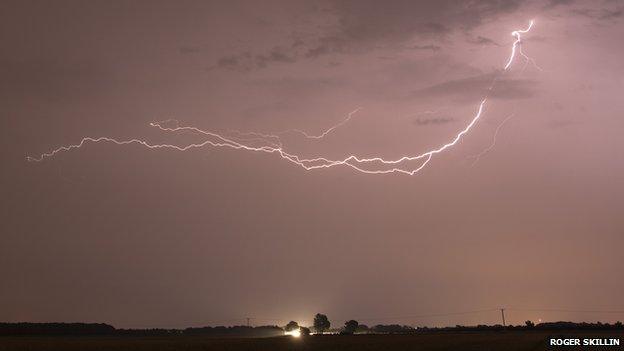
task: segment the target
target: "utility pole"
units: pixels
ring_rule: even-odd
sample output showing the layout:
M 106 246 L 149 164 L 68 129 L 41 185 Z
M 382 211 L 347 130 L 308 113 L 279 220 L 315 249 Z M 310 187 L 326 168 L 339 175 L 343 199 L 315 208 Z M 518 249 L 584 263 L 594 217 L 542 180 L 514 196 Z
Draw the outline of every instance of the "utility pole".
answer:
M 506 325 L 505 320 L 505 315 L 504 313 L 505 309 L 503 308 L 499 309 L 501 310 L 502 322 L 503 327 L 507 326 Z
M 250 319 L 252 318 L 248 317 L 246 319 L 247 323 L 247 327 L 250 327 Z

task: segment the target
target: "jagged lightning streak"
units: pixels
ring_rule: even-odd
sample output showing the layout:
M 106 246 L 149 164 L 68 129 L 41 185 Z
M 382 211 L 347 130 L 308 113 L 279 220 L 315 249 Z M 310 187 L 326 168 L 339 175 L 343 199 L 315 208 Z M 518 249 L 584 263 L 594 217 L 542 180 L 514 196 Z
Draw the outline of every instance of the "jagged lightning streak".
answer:
M 347 115 L 347 117 L 338 123 L 332 126 L 324 131 L 320 134 L 316 135 L 312 135 L 302 130 L 298 129 L 293 129 L 282 132 L 283 133 L 287 133 L 291 132 L 298 133 L 302 135 L 307 139 L 314 139 L 318 140 L 323 138 L 334 131 L 334 130 L 347 123 L 352 117 L 355 114 L 362 108 L 358 107 Z
M 517 49 L 526 60 L 532 60 L 522 52 L 521 43 L 522 39 L 521 38 L 521 34 L 524 34 L 530 31 L 535 21 L 531 20 L 528 27 L 526 29 L 513 31 L 511 34 L 517 38 L 512 45 L 512 51 L 510 56 L 504 68 L 505 72 L 511 65 L 516 55 L 516 51 Z
M 461 138 L 465 134 L 470 130 L 482 114 L 486 99 L 483 99 L 480 104 L 477 113 L 469 124 L 461 131 L 456 136 L 452 141 L 436 149 L 414 156 L 404 156 L 398 159 L 392 160 L 386 160 L 380 157 L 362 158 L 353 155 L 341 160 L 331 160 L 324 157 L 310 158 L 300 158 L 299 156 L 285 152 L 282 148 L 277 148 L 268 146 L 258 147 L 251 147 L 231 140 L 212 132 L 202 130 L 195 127 L 164 127 L 157 123 L 152 123 L 152 125 L 164 131 L 172 132 L 185 131 L 192 131 L 203 134 L 209 137 L 217 138 L 222 141 L 219 143 L 214 143 L 208 142 L 213 146 L 226 146 L 238 149 L 244 149 L 250 151 L 259 151 L 273 153 L 278 153 L 284 158 L 302 167 L 307 170 L 311 170 L 321 168 L 327 168 L 339 165 L 345 165 L 364 173 L 375 174 L 380 174 L 393 173 L 397 172 L 412 175 L 421 170 L 431 159 L 433 155 L 440 153 L 456 144 Z M 390 169 L 374 170 L 370 170 L 360 167 L 361 164 L 376 163 L 387 165 L 392 165 L 424 159 L 423 163 L 418 167 L 410 170 L 396 167 Z M 201 144 L 191 144 L 191 147 L 204 146 Z M 180 150 L 180 148 L 175 146 L 172 148 Z
M 234 138 L 242 141 L 259 140 L 263 140 L 275 146 L 283 147 L 281 136 L 290 133 L 296 133 L 302 135 L 306 139 L 320 140 L 341 126 L 347 123 L 355 113 L 362 109 L 359 107 L 349 113 L 346 118 L 317 135 L 313 135 L 299 129 L 290 129 L 279 132 L 275 132 L 271 134 L 268 134 L 256 132 L 243 132 L 236 130 L 230 130 L 230 132 L 239 136 Z M 276 142 L 272 142 L 271 140 L 276 140 Z
M 478 154 L 468 157 L 470 158 L 474 158 L 474 160 L 471 165 L 471 167 L 475 165 L 483 155 L 484 155 L 493 149 L 496 143 L 498 134 L 501 129 L 505 123 L 515 115 L 515 113 L 511 113 L 513 114 L 508 115 L 496 128 L 491 141 L 490 145 Z
M 457 133 L 451 141 L 439 147 L 417 155 L 405 156 L 395 159 L 385 159 L 381 157 L 375 157 L 365 158 L 352 155 L 342 159 L 334 160 L 321 156 L 313 158 L 304 158 L 286 151 L 279 136 L 274 134 L 248 133 L 251 137 L 264 139 L 267 145 L 257 146 L 248 145 L 243 141 L 234 137 L 229 137 L 194 127 L 185 126 L 165 127 L 163 122 L 154 122 L 149 124 L 165 132 L 178 132 L 189 131 L 205 136 L 206 140 L 200 143 L 194 143 L 183 146 L 168 144 L 152 144 L 146 141 L 138 139 L 133 139 L 121 141 L 108 137 L 101 137 L 97 138 L 85 137 L 77 144 L 60 147 L 37 157 L 27 157 L 28 161 L 39 162 L 46 158 L 52 157 L 58 153 L 80 148 L 88 142 L 108 142 L 120 145 L 137 144 L 150 149 L 168 149 L 183 151 L 206 146 L 219 147 L 225 147 L 240 150 L 277 154 L 282 158 L 309 171 L 310 170 L 328 168 L 336 166 L 346 166 L 363 173 L 374 174 L 402 173 L 409 175 L 414 175 L 420 171 L 430 162 L 434 155 L 441 153 L 457 144 L 465 134 L 470 131 L 482 115 L 487 96 L 480 101 L 476 112 L 466 127 Z M 531 59 L 522 53 L 518 46 L 521 42 L 521 34 L 527 33 L 534 25 L 531 20 L 527 29 L 511 32 L 516 38 L 513 44 L 510 56 L 502 71 L 507 71 L 514 61 L 517 51 L 528 60 Z M 308 139 L 321 139 L 339 127 L 348 122 L 358 109 L 349 114 L 347 118 L 318 135 L 312 135 L 300 130 L 290 130 L 301 134 Z M 421 162 L 414 166 L 409 166 L 410 162 Z M 267 139 L 273 139 L 278 142 L 267 142 Z M 492 90 L 495 80 L 494 80 L 488 92 Z

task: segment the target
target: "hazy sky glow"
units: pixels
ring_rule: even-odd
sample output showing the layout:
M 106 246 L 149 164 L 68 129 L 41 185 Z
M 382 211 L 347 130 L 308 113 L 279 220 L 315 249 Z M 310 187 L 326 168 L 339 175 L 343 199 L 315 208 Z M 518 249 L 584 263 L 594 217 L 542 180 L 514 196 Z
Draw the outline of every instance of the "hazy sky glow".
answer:
M 624 288 L 622 199 L 624 186 L 622 155 L 624 64 L 622 47 L 624 2 L 618 1 L 433 1 L 74 1 L 10 1 L 0 5 L 2 127 L 3 183 L 0 306 L 5 321 L 98 321 L 121 327 L 169 327 L 244 323 L 244 317 L 255 317 L 254 324 L 285 324 L 289 319 L 309 324 L 315 312 L 325 312 L 336 325 L 352 317 L 366 324 L 454 325 L 500 322 L 497 311 L 436 317 L 408 317 L 507 307 L 511 324 L 532 320 L 623 320 L 619 314 L 527 310 L 533 309 L 624 310 L 621 297 Z M 318 135 L 359 108 L 349 121 L 320 140 L 307 140 L 296 133 L 283 134 L 284 147 L 296 155 L 342 159 L 350 155 L 396 159 L 406 154 L 417 155 L 448 143 L 469 124 L 486 95 L 483 115 L 456 146 L 436 156 L 418 175 L 366 175 L 344 167 L 307 171 L 272 154 L 206 147 L 183 152 L 95 142 L 35 164 L 24 159 L 88 137 L 139 138 L 153 144 L 189 145 L 206 139 L 192 132 L 166 133 L 148 124 L 174 118 L 184 125 L 231 135 L 232 130 L 267 133 L 295 129 Z M 502 75 L 513 41 L 512 31 L 525 28 L 533 18 L 536 25 L 523 38 L 522 48 L 542 70 L 520 58 Z

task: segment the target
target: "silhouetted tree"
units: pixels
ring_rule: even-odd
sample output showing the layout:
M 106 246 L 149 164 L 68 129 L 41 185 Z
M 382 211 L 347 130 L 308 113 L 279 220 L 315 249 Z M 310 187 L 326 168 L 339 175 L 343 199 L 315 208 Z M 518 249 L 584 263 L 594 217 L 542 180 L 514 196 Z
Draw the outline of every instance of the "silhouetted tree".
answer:
M 309 336 L 311 332 L 309 328 L 305 327 L 300 327 L 300 332 L 301 336 Z
M 348 320 L 350 321 L 345 322 L 344 331 L 344 333 L 349 334 L 354 334 L 359 324 L 357 321 L 353 320 Z
M 294 321 L 290 321 L 285 327 L 285 331 L 292 331 L 298 329 L 299 329 L 299 327 L 298 323 Z
M 526 327 L 529 328 L 534 328 L 535 326 L 535 325 L 532 321 L 528 320 L 525 323 Z
M 329 321 L 327 316 L 323 314 L 317 313 L 314 319 L 314 328 L 317 332 L 322 334 L 323 333 L 330 328 L 330 321 Z

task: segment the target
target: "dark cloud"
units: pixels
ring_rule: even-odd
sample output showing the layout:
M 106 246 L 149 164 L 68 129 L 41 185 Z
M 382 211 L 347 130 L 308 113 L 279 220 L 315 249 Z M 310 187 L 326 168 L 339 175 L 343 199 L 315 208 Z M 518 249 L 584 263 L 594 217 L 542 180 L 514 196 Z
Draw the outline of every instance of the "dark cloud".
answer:
M 278 47 L 277 47 L 266 54 L 258 55 L 254 55 L 250 52 L 244 52 L 237 55 L 226 56 L 217 60 L 217 67 L 231 70 L 244 72 L 259 68 L 263 68 L 272 63 L 291 63 L 296 61 L 296 57 L 288 53 L 284 50 Z
M 277 48 L 270 52 L 266 55 L 257 55 L 255 58 L 255 62 L 257 67 L 265 67 L 268 63 L 275 62 L 288 63 L 295 62 L 295 58 L 290 56 Z
M 305 40 L 298 38 L 289 47 L 288 51 L 280 51 L 280 56 L 271 51 L 267 54 L 254 54 L 253 62 L 241 63 L 246 60 L 240 56 L 234 65 L 230 56 L 224 62 L 228 68 L 244 66 L 244 70 L 264 67 L 273 62 L 294 62 L 301 58 L 313 59 L 326 55 L 369 51 L 381 45 L 401 44 L 407 40 L 440 38 L 458 30 L 469 31 L 477 27 L 484 21 L 519 9 L 520 1 L 489 0 L 474 2 L 454 0 L 443 0 L 432 2 L 397 0 L 384 2 L 371 0 L 353 0 L 351 1 L 332 1 L 330 7 L 321 12 L 323 16 L 330 14 L 335 17 L 335 24 Z M 436 45 L 416 45 L 413 49 L 440 50 Z M 480 36 L 477 40 L 482 44 L 494 44 L 492 40 Z
M 621 8 L 613 10 L 606 10 L 608 9 L 603 10 L 603 14 L 601 15 L 600 19 L 613 19 L 622 17 L 623 13 L 624 15 L 624 10 Z
M 331 35 L 319 38 L 322 44 L 313 48 L 316 55 L 334 52 L 345 52 L 373 46 L 380 41 L 385 44 L 400 43 L 406 40 L 415 38 L 439 38 L 459 29 L 464 30 L 469 30 L 481 24 L 484 19 L 516 10 L 519 6 L 518 1 L 484 1 L 473 3 L 468 3 L 460 1 L 439 1 L 432 3 L 399 0 L 387 2 L 371 1 L 335 1 L 334 9 L 339 25 Z M 332 41 L 332 45 L 326 45 L 328 40 Z
M 433 2 L 411 1 L 401 0 L 386 2 L 364 0 L 362 1 L 337 1 L 335 7 L 340 25 L 338 32 L 350 42 L 361 42 L 382 40 L 395 42 L 418 36 L 433 36 L 438 37 L 458 29 L 472 29 L 479 25 L 486 18 L 515 10 L 519 7 L 519 3 L 515 1 L 488 1 L 472 2 L 445 0 Z
M 253 65 L 252 56 L 250 52 L 246 52 L 237 55 L 233 55 L 220 58 L 217 61 L 217 67 L 227 69 L 238 71 L 249 71 Z
M 179 49 L 180 54 L 196 54 L 200 52 L 201 51 L 199 47 L 193 46 L 181 46 Z
M 489 38 L 481 36 L 476 36 L 478 37 L 469 40 L 470 43 L 478 45 L 487 45 L 502 46 L 490 38 Z
M 306 52 L 305 57 L 310 58 L 315 58 L 327 54 L 334 52 L 342 52 L 348 44 L 347 40 L 343 38 L 336 36 L 327 36 L 319 39 L 320 44 L 316 46 L 311 48 Z
M 331 52 L 332 51 L 329 46 L 323 45 L 322 45 L 309 50 L 306 54 L 306 57 L 310 58 L 314 58 Z
M 450 123 L 455 121 L 455 119 L 450 117 L 432 117 L 426 118 L 420 117 L 416 119 L 415 118 L 414 123 L 419 126 L 438 125 Z
M 417 96 L 454 98 L 469 101 L 480 98 L 488 94 L 489 88 L 496 77 L 493 73 L 476 76 L 462 79 L 448 81 L 430 86 L 426 88 L 416 91 L 412 96 Z M 537 82 L 532 80 L 524 79 L 498 78 L 495 83 L 495 87 L 489 94 L 490 98 L 507 99 L 524 99 L 529 98 L 535 95 Z

